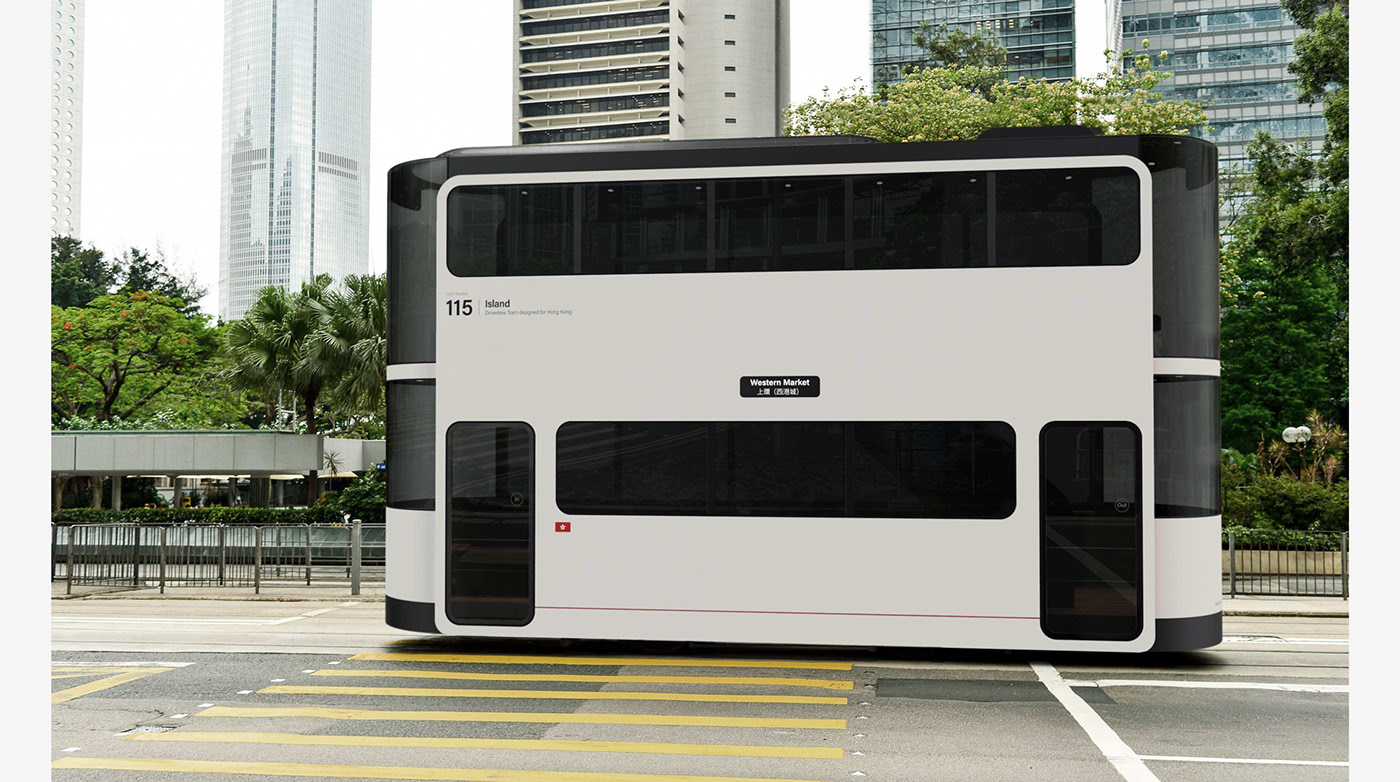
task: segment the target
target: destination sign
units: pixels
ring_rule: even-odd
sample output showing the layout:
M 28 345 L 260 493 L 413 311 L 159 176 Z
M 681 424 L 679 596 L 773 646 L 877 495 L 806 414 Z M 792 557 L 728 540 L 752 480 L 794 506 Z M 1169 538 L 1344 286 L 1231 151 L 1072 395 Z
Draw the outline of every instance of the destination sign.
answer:
M 816 376 L 745 376 L 740 379 L 740 397 L 816 397 L 820 395 L 820 378 Z

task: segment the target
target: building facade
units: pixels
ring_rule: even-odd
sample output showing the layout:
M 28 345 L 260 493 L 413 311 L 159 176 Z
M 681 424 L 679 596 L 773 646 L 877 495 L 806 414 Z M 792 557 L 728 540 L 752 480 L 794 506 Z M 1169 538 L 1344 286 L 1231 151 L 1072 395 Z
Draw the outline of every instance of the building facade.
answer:
M 1023 77 L 1060 81 L 1101 72 L 1106 66 L 1105 49 L 1117 49 L 1112 31 L 1119 28 L 1116 18 L 1118 0 L 872 0 L 872 83 L 878 86 L 899 82 L 910 65 L 927 65 L 926 55 L 914 42 L 914 35 L 924 23 L 935 29 L 946 24 L 950 30 L 994 33 L 1007 50 L 1008 77 L 1013 80 Z
M 371 0 L 225 0 L 219 297 L 218 316 L 225 321 L 241 318 L 265 285 L 295 288 L 316 274 L 327 273 L 336 278 L 368 272 Z
M 1326 129 L 1320 104 L 1299 103 L 1296 80 L 1286 67 L 1294 58 L 1293 41 L 1301 31 L 1275 0 L 1122 0 L 1122 46 L 1139 51 L 1171 53 L 1166 69 L 1174 74 L 1157 89 L 1170 98 L 1198 100 L 1206 104 L 1209 129 L 1196 129 L 1193 134 L 1218 144 L 1221 172 L 1246 169 L 1246 147 L 1258 131 L 1267 131 L 1275 137 L 1320 152 Z
M 782 113 L 789 101 L 789 0 L 515 0 L 512 23 L 515 55 L 513 142 L 518 145 L 613 141 L 777 136 L 782 132 Z
M 80 228 L 84 23 L 84 0 L 52 0 L 51 47 L 51 231 L 56 235 L 79 236 Z

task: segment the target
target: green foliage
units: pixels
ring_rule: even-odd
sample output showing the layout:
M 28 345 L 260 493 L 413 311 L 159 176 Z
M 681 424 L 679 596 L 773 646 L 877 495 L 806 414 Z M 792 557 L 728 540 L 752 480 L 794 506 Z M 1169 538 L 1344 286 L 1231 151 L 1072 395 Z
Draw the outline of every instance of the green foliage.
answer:
M 186 380 L 217 351 L 216 333 L 208 327 L 206 317 L 185 315 L 182 301 L 143 292 L 103 295 L 85 307 L 51 308 L 51 406 L 55 421 L 81 416 L 107 421 L 116 418 L 133 419 L 179 381 Z
M 95 524 L 99 523 L 156 524 L 291 525 L 316 524 L 344 524 L 344 518 L 337 510 L 328 506 L 319 505 L 308 508 L 238 508 L 220 507 L 198 508 L 131 508 L 115 511 L 108 509 L 76 508 L 62 510 L 52 515 L 52 522 L 63 524 Z
M 959 29 L 951 30 L 945 23 L 934 29 L 923 22 L 913 36 L 914 44 L 927 54 L 924 65 L 934 67 L 969 67 L 978 69 L 978 78 L 969 86 L 985 96 L 995 83 L 1004 80 L 1006 71 L 1007 51 L 994 33 L 978 30 L 970 33 Z
M 1002 69 L 979 64 L 910 69 L 904 80 L 873 95 L 857 85 L 843 89 L 833 96 L 827 91 L 787 110 L 786 135 L 862 135 L 888 142 L 970 140 L 989 128 L 1076 125 L 1098 128 L 1107 134 L 1178 134 L 1205 123 L 1203 103 L 1169 100 L 1151 89 L 1172 74 L 1154 70 L 1146 55 L 1132 58 L 1133 66 L 1125 70 L 1111 63 L 1108 72 L 1063 83 L 1023 78 L 1013 83 L 1004 79 Z
M 1315 266 L 1284 273 L 1266 255 L 1243 253 L 1243 246 L 1233 243 L 1224 250 L 1240 280 L 1239 296 L 1231 305 L 1222 309 L 1221 328 L 1222 377 L 1221 381 L 1222 445 L 1244 452 L 1252 451 L 1259 440 L 1273 437 L 1286 426 L 1301 424 L 1312 407 L 1335 412 L 1346 384 L 1331 372 L 1333 356 L 1330 340 L 1340 299 L 1335 284 L 1323 268 Z
M 367 523 L 385 523 L 386 485 L 383 474 L 375 469 L 362 476 L 340 491 L 326 492 L 318 506 L 330 507 L 343 514 L 349 514 L 352 519 L 358 518 Z
M 1297 58 L 1289 67 L 1297 76 L 1305 100 L 1322 102 L 1328 127 L 1321 158 L 1260 133 L 1248 148 L 1253 173 L 1231 180 L 1230 188 L 1249 197 L 1228 232 L 1228 241 L 1222 249 L 1222 425 L 1224 445 L 1245 450 L 1287 425 L 1296 425 L 1308 409 L 1319 408 L 1326 418 L 1346 423 L 1349 406 L 1349 238 L 1348 3 L 1331 0 L 1288 0 L 1283 7 L 1306 30 L 1296 41 Z
M 124 252 L 121 259 L 114 266 L 120 280 L 118 292 L 127 293 L 142 291 L 158 294 L 169 299 L 178 299 L 185 303 L 184 311 L 188 313 L 197 312 L 198 302 L 208 291 L 200 286 L 193 280 L 183 280 L 170 269 L 163 251 L 158 247 L 154 255 L 144 250 L 133 247 Z
M 116 271 L 101 251 L 90 245 L 84 246 L 76 239 L 66 236 L 56 236 L 51 239 L 51 305 L 60 308 L 80 307 L 103 295 L 107 294 L 116 281 Z
M 1228 545 L 1230 533 L 1234 533 L 1236 550 L 1246 550 L 1254 548 L 1293 548 L 1324 551 L 1339 551 L 1341 544 L 1341 532 L 1314 532 L 1291 530 L 1270 530 L 1239 527 L 1226 525 L 1222 530 L 1222 548 Z
M 1227 526 L 1269 530 L 1347 530 L 1349 517 L 1349 482 L 1343 478 L 1332 484 L 1303 482 L 1286 476 L 1259 476 L 1242 486 L 1225 486 L 1223 523 Z

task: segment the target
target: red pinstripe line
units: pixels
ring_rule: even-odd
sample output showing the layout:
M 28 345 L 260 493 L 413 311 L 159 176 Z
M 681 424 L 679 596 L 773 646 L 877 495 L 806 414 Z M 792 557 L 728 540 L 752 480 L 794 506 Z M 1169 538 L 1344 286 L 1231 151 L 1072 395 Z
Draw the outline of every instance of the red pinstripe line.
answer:
M 536 606 L 536 610 L 580 610 L 605 611 L 674 612 L 744 614 L 789 615 L 846 616 L 895 617 L 916 618 L 961 618 L 1037 620 L 1040 617 L 1014 616 L 950 615 L 879 613 L 837 612 L 771 611 L 748 611 L 713 609 L 678 609 L 656 608 L 608 607 L 552 606 Z

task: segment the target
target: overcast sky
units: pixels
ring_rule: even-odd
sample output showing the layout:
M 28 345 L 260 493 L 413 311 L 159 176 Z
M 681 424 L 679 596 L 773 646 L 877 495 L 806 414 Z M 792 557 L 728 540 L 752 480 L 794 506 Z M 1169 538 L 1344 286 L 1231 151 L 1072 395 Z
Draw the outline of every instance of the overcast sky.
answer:
M 163 248 L 178 270 L 192 272 L 209 291 L 202 308 L 214 313 L 218 281 L 223 3 L 216 0 L 136 0 L 87 3 L 82 164 L 82 239 L 112 254 L 126 247 Z M 511 0 L 380 0 L 374 3 L 372 60 L 370 260 L 373 271 L 384 270 L 385 171 L 394 164 L 458 147 L 510 144 Z M 869 3 L 862 0 L 793 0 L 791 96 L 795 103 L 829 85 L 834 89 L 869 77 Z

